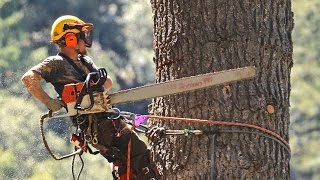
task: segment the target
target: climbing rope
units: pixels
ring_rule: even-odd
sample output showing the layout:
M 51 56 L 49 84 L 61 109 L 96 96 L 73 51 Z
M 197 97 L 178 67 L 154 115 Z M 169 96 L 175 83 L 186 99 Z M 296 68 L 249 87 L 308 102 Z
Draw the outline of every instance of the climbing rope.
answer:
M 277 142 L 287 150 L 289 154 L 291 153 L 290 146 L 288 142 L 283 138 L 275 132 L 259 126 L 245 123 L 235 122 L 216 121 L 212 120 L 206 120 L 198 119 L 186 118 L 172 117 L 168 117 L 153 115 L 144 115 L 144 120 L 149 119 L 163 120 L 167 120 L 182 121 L 190 123 L 195 123 L 211 125 L 229 126 L 233 126 L 247 128 L 257 130 L 261 132 L 256 132 L 241 130 L 219 130 L 219 132 L 234 133 L 248 133 L 260 135 L 271 139 L 276 141 Z M 175 131 L 170 130 L 171 134 L 186 134 L 186 132 L 197 132 L 198 134 L 205 133 L 205 131 L 199 132 L 201 131 L 191 130 L 193 131 L 189 130 L 188 131 L 184 130 L 173 130 Z M 169 132 L 168 130 L 165 131 Z
M 84 167 L 84 162 L 81 155 L 82 155 L 83 151 L 82 149 L 77 149 L 72 153 L 62 156 L 58 156 L 53 153 L 49 146 L 45 137 L 43 125 L 44 124 L 44 120 L 50 117 L 52 117 L 52 111 L 50 111 L 46 114 L 42 115 L 41 119 L 40 120 L 40 130 L 43 142 L 47 150 L 52 157 L 53 159 L 58 160 L 62 160 L 71 157 L 73 157 L 72 164 L 72 170 L 73 180 L 79 180 L 79 179 Z M 81 168 L 77 176 L 77 178 L 75 177 L 74 166 L 75 158 L 76 154 L 77 156 L 78 154 L 81 161 Z M 90 148 L 89 151 L 91 150 Z M 92 154 L 94 154 L 93 152 Z
M 84 162 L 81 155 L 79 153 L 79 157 L 81 162 L 81 168 L 77 176 L 77 179 L 75 176 L 75 172 L 74 167 L 75 159 L 76 155 L 73 156 L 72 163 L 72 172 L 73 180 L 79 180 L 81 174 L 84 168 Z
M 48 117 L 52 117 L 52 112 L 50 111 L 46 114 L 42 115 L 41 119 L 40 120 L 40 130 L 43 142 L 47 150 L 52 157 L 53 158 L 56 160 L 60 160 L 68 158 L 78 154 L 82 154 L 83 152 L 82 148 L 75 151 L 72 153 L 62 156 L 58 157 L 60 156 L 55 155 L 51 149 L 50 148 L 45 137 L 43 126 L 44 120 L 48 118 Z

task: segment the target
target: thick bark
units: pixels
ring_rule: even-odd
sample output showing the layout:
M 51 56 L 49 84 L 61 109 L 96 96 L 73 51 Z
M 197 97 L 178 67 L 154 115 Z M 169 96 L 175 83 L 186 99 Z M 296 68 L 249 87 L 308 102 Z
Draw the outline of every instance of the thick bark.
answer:
M 257 67 L 257 76 L 252 80 L 247 80 L 195 92 L 154 99 L 151 112 L 158 115 L 197 118 L 226 121 L 240 122 L 257 125 L 273 131 L 288 140 L 289 114 L 290 72 L 292 65 L 292 45 L 291 34 L 293 27 L 293 17 L 290 0 L 277 0 L 261 1 L 237 0 L 233 1 L 225 0 L 153 0 L 151 2 L 154 18 L 154 44 L 156 71 L 156 81 L 161 82 L 188 76 L 252 65 Z M 210 179 L 210 174 L 214 173 L 214 179 L 289 179 L 289 166 L 290 154 L 276 141 L 256 134 L 238 133 L 220 133 L 217 137 L 213 147 L 212 136 L 189 136 L 185 137 L 169 136 L 153 149 L 155 160 L 167 179 Z M 159 122 L 155 123 L 173 129 L 189 128 L 206 129 L 215 128 L 201 126 L 193 123 Z M 233 126 L 232 130 L 244 130 Z M 210 158 L 213 151 L 215 159 Z M 210 163 L 214 164 L 213 169 Z

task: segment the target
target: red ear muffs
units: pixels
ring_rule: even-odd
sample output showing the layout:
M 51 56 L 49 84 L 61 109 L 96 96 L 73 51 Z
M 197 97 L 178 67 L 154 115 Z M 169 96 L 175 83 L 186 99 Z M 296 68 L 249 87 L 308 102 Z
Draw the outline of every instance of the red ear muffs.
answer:
M 66 46 L 71 47 L 69 48 L 73 48 L 77 45 L 78 41 L 76 35 L 73 33 L 67 33 L 65 36 L 65 42 Z

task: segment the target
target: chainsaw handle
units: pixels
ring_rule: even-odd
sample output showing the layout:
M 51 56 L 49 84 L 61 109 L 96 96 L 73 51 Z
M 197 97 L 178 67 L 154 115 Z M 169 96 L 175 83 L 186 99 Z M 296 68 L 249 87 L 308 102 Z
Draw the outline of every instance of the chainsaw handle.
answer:
M 99 84 L 100 85 L 103 87 L 104 84 L 107 79 L 107 73 L 106 69 L 102 68 L 101 68 L 96 72 L 92 72 L 88 74 L 86 78 L 85 83 L 87 87 L 87 89 L 91 88 L 94 89 L 98 88 Z
M 95 88 L 99 85 L 102 85 L 102 87 L 107 79 L 107 72 L 105 68 L 101 68 L 99 69 L 98 70 L 97 75 L 99 76 L 94 85 L 93 88 Z
M 89 96 L 90 100 L 90 104 L 89 107 L 82 109 L 85 110 L 89 109 L 89 110 L 93 107 L 94 103 L 94 100 L 92 88 L 94 88 L 98 85 L 97 84 L 96 82 L 92 87 L 91 84 L 91 76 L 97 75 L 98 73 L 96 72 L 92 72 L 94 73 L 89 73 L 86 79 L 85 85 L 86 85 L 87 92 Z M 100 78 L 96 81 L 98 82 Z
M 81 110 L 85 110 L 90 109 L 93 107 L 94 101 L 93 93 L 91 87 L 91 82 L 92 76 L 97 75 L 97 72 L 92 72 L 87 75 L 87 76 L 83 86 L 82 87 L 78 97 L 75 105 L 75 109 Z M 81 105 L 83 98 L 86 94 L 86 92 L 89 96 L 90 100 L 90 105 L 87 107 L 81 107 Z M 95 86 L 96 86 L 96 84 L 92 85 Z
M 102 87 L 100 91 L 103 90 L 103 85 L 107 79 L 107 72 L 104 68 L 100 68 L 97 72 L 92 72 L 88 74 L 80 92 L 76 102 L 75 109 L 82 110 L 90 110 L 94 105 L 94 101 L 93 90 L 98 89 L 96 88 Z M 83 98 L 87 93 L 89 96 L 90 101 L 90 105 L 87 107 L 81 107 L 81 103 L 83 99 Z M 96 78 L 96 81 L 93 80 Z

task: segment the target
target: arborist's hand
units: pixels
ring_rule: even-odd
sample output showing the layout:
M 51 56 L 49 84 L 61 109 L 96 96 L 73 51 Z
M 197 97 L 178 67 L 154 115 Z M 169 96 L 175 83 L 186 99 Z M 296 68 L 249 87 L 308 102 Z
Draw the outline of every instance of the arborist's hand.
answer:
M 147 138 L 152 142 L 154 142 L 161 139 L 165 134 L 165 128 L 156 126 L 153 126 L 149 128 L 146 133 Z
M 55 99 L 49 98 L 51 99 L 46 100 L 45 104 L 49 110 L 53 111 L 54 112 L 60 110 L 62 107 L 62 102 L 60 100 L 56 99 Z

